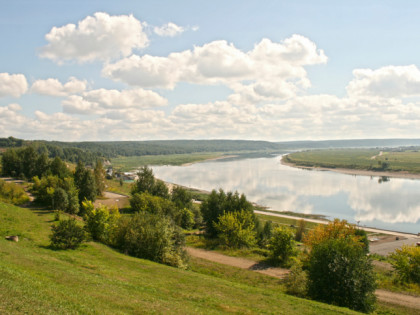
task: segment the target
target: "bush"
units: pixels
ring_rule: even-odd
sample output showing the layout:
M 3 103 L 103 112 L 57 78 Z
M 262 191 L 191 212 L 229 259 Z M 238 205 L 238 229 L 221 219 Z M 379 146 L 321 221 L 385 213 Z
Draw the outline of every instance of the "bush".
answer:
M 217 232 L 215 228 L 215 223 L 217 224 L 219 219 L 224 213 L 240 211 L 242 210 L 250 212 L 255 220 L 255 216 L 253 212 L 253 207 L 251 203 L 246 199 L 245 195 L 241 195 L 237 192 L 234 193 L 230 192 L 225 193 L 221 188 L 218 192 L 214 189 L 207 198 L 201 205 L 201 212 L 203 216 L 204 222 L 206 226 L 206 235 L 209 237 L 217 237 Z
M 0 200 L 5 201 L 3 202 L 19 205 L 23 204 L 29 201 L 29 198 L 26 193 L 22 187 L 14 183 L 9 183 L 2 180 L 0 180 Z
M 256 233 L 254 230 L 254 219 L 251 213 L 247 211 L 243 211 L 229 212 L 225 213 L 219 217 L 218 222 L 214 223 L 214 227 L 217 232 L 218 237 L 221 243 L 226 246 L 234 248 L 249 247 L 255 246 L 256 242 Z
M 412 246 L 404 246 L 400 249 L 398 249 L 390 255 L 391 263 L 395 269 L 401 282 L 410 282 L 420 284 L 420 247 Z
M 85 233 L 82 227 L 77 224 L 76 220 L 72 219 L 67 220 L 61 220 L 57 225 L 52 227 L 52 233 L 50 236 L 51 243 L 51 247 L 58 249 L 74 249 L 80 246 L 85 239 Z
M 337 239 L 327 239 L 314 245 L 309 255 L 308 264 L 308 295 L 313 299 L 328 303 L 346 307 L 359 311 L 368 312 L 373 310 L 375 299 L 375 279 L 370 259 L 366 255 L 360 242 L 351 238 L 341 238 Z
M 271 259 L 282 264 L 287 264 L 290 257 L 296 254 L 296 248 L 294 238 L 294 232 L 289 228 L 282 226 L 280 227 L 276 227 L 273 231 L 273 235 L 269 241 L 269 247 Z
M 85 219 L 86 223 L 85 228 L 90 234 L 93 240 L 99 241 L 108 244 L 110 241 L 110 236 L 113 232 L 116 227 L 118 219 L 120 218 L 119 210 L 115 207 L 110 209 L 106 206 L 102 205 L 95 209 L 91 201 L 86 201 L 82 203 L 85 213 Z
M 188 229 L 186 230 L 193 228 L 194 224 L 195 226 L 194 214 L 192 211 L 186 208 L 184 208 L 180 210 L 180 226 L 184 229 Z
M 300 297 L 307 297 L 307 273 L 303 270 L 301 261 L 295 258 L 293 263 L 289 274 L 286 279 L 286 293 L 293 295 Z
M 165 264 L 178 267 L 185 268 L 187 264 L 187 257 L 183 247 L 185 243 L 184 236 L 180 230 L 169 218 L 155 214 L 144 212 L 142 213 L 137 213 L 132 217 L 122 217 L 118 222 L 117 227 L 114 232 L 112 239 L 112 244 L 126 254 L 140 258 L 146 259 Z
M 304 236 L 305 231 L 306 221 L 302 219 L 300 221 L 299 219 L 297 230 L 296 228 L 295 239 L 296 241 L 301 242 Z

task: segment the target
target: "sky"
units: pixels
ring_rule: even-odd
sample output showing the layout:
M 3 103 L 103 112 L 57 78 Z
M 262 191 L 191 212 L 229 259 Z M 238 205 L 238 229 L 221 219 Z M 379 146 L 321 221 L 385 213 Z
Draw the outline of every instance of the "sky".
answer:
M 207 1 L 47 0 L 0 0 L 0 137 L 70 141 L 197 139 L 240 139 L 278 141 L 383 138 L 420 138 L 420 3 L 416 1 L 312 1 L 249 1 Z

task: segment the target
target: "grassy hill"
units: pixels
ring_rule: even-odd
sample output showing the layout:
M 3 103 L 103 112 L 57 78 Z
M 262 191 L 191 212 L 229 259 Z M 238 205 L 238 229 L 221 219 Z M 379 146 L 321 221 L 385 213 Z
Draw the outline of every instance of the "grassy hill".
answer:
M 53 222 L 53 213 L 43 210 L 21 208 L 5 204 L 0 202 L 0 314 L 26 313 L 33 314 L 59 313 L 114 314 L 137 313 L 179 313 L 188 314 L 238 313 L 313 314 L 348 314 L 355 313 L 348 310 L 285 295 L 271 288 L 265 288 L 244 283 L 236 277 L 229 280 L 188 270 L 181 270 L 124 255 L 98 243 L 91 242 L 74 251 L 55 251 L 48 248 L 50 227 Z M 16 243 L 4 240 L 6 235 L 19 235 L 20 241 Z

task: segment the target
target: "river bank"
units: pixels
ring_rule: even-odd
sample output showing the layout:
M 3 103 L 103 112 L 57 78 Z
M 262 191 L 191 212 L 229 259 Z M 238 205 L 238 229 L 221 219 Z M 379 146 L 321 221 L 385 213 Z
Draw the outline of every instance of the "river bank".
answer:
M 334 168 L 319 167 L 311 166 L 304 166 L 298 165 L 294 163 L 284 161 L 283 155 L 281 159 L 281 164 L 287 166 L 292 167 L 309 170 L 324 171 L 330 171 L 350 175 L 360 176 L 383 177 L 401 178 L 406 179 L 416 179 L 416 180 L 420 179 L 420 174 L 415 174 L 407 172 L 401 171 L 397 172 L 385 171 L 375 171 L 359 169 Z

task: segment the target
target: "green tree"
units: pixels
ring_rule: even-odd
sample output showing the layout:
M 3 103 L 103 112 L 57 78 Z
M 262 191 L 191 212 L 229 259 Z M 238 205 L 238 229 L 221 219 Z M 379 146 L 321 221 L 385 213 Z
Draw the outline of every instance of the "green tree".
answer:
M 134 184 L 132 188 L 132 196 L 136 193 L 148 193 L 152 195 L 161 197 L 169 200 L 169 194 L 168 189 L 164 182 L 155 178 L 152 169 L 144 165 L 137 174 L 138 178 Z
M 94 173 L 95 180 L 96 186 L 96 193 L 98 196 L 102 196 L 104 191 L 105 191 L 105 170 L 101 159 L 98 159 L 95 166 Z
M 169 218 L 158 215 L 145 212 L 146 213 L 137 213 L 131 217 L 123 217 L 119 220 L 112 239 L 112 244 L 123 252 L 129 255 L 181 268 L 185 268 L 187 264 L 187 255 L 183 248 L 185 244 L 184 236 L 178 227 L 173 224 Z
M 296 246 L 294 238 L 294 234 L 291 229 L 283 226 L 279 227 L 276 227 L 273 231 L 268 245 L 269 247 L 271 259 L 282 264 L 287 264 L 290 258 L 296 254 Z
M 180 186 L 175 186 L 172 191 L 171 198 L 172 202 L 174 203 L 177 208 L 181 209 L 185 208 L 190 209 L 192 206 L 192 195 L 184 188 Z
M 420 284 L 420 247 L 416 246 L 409 246 L 405 245 L 400 249 L 396 249 L 396 251 L 390 255 L 391 263 L 396 271 L 401 282 L 410 282 Z
M 86 200 L 95 201 L 97 194 L 97 189 L 96 185 L 95 178 L 92 171 L 86 168 L 83 163 L 79 161 L 76 167 L 74 175 L 74 181 L 76 186 L 78 190 L 78 196 L 79 202 Z
M 67 211 L 69 204 L 68 196 L 65 190 L 59 187 L 55 189 L 53 195 L 53 208 L 57 209 L 58 210 Z
M 80 246 L 85 239 L 85 233 L 82 227 L 77 224 L 76 220 L 72 219 L 67 220 L 62 220 L 58 222 L 58 224 L 52 227 L 52 233 L 50 236 L 51 243 L 51 247 L 58 249 L 74 249 Z
M 221 188 L 219 191 L 213 190 L 208 197 L 201 205 L 201 212 L 203 216 L 204 222 L 206 226 L 206 232 L 207 236 L 212 237 L 217 237 L 217 232 L 214 224 L 217 224 L 220 216 L 227 212 L 234 212 L 243 210 L 251 213 L 251 214 L 255 221 L 255 216 L 253 213 L 253 207 L 251 203 L 247 201 L 245 195 L 241 195 L 237 192 L 233 193 L 231 192 L 225 193 Z
M 308 294 L 313 299 L 328 303 L 346 307 L 359 311 L 368 312 L 373 310 L 375 299 L 375 278 L 372 267 L 371 260 L 366 255 L 362 245 L 359 241 L 352 238 L 340 238 L 336 239 L 330 238 L 321 241 L 313 246 L 308 258 Z
M 219 239 L 223 245 L 234 248 L 251 247 L 256 245 L 256 232 L 254 228 L 254 219 L 251 212 L 242 210 L 240 211 L 230 212 L 226 212 L 218 218 L 218 222 L 215 222 L 214 225 L 216 231 Z
M 114 207 L 109 209 L 107 206 L 101 205 L 95 209 L 91 201 L 84 201 L 82 204 L 85 211 L 85 219 L 86 223 L 85 228 L 90 234 L 93 240 L 99 241 L 107 244 L 110 243 L 110 237 L 116 228 L 118 219 L 120 218 L 118 208 Z
M 66 163 L 61 160 L 60 157 L 56 156 L 52 161 L 50 165 L 51 174 L 54 175 L 58 176 L 59 178 L 63 179 L 71 175 L 67 167 Z
M 7 176 L 17 177 L 18 175 L 22 173 L 22 162 L 20 157 L 18 154 L 16 149 L 8 149 L 3 153 L 2 158 L 2 175 Z

